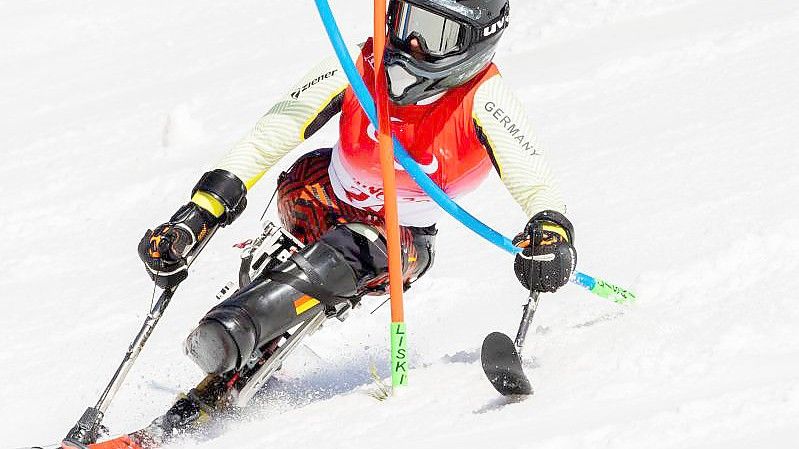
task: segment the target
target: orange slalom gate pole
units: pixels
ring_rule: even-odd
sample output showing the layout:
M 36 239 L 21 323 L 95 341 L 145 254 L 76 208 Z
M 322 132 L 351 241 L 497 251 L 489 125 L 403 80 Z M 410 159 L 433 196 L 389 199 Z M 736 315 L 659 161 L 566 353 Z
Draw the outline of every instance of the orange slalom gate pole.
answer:
M 386 0 L 374 0 L 374 31 L 373 36 L 375 87 L 375 98 L 378 115 L 378 140 L 380 147 L 380 161 L 383 180 L 384 214 L 387 241 L 391 311 L 390 333 L 392 354 L 391 358 L 392 386 L 395 393 L 399 387 L 407 385 L 408 377 L 407 340 L 405 322 L 404 323 L 402 255 L 399 226 L 393 144 L 391 130 L 386 77 L 384 69 L 384 53 L 386 41 Z

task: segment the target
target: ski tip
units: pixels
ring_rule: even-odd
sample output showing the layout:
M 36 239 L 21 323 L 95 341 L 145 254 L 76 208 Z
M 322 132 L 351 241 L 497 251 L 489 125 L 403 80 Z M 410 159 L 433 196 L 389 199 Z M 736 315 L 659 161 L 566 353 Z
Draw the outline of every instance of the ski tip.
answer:
M 509 343 L 514 346 L 514 342 L 510 338 L 510 337 L 505 334 L 501 332 L 492 332 L 486 336 L 483 343 L 483 348 L 487 345 L 498 344 L 504 344 Z
M 482 367 L 488 379 L 497 391 L 504 396 L 529 396 L 533 391 L 532 387 L 523 370 L 520 357 L 513 341 L 505 333 L 495 332 L 488 335 L 484 341 L 481 354 Z

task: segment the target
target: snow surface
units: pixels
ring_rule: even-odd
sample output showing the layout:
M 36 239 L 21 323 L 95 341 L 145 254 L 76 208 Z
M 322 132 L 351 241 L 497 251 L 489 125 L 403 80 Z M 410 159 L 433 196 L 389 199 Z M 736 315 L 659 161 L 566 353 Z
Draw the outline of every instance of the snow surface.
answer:
M 799 245 L 799 75 L 799 2 L 782 0 L 514 0 L 514 18 L 496 60 L 524 102 L 549 149 L 575 224 L 581 269 L 637 290 L 641 303 L 628 308 L 607 303 L 572 285 L 543 299 L 524 353 L 537 394 L 525 402 L 505 404 L 484 379 L 477 355 L 483 337 L 492 330 L 515 332 L 525 294 L 512 273 L 510 258 L 449 219 L 442 220 L 436 268 L 408 292 L 406 303 L 413 367 L 410 386 L 402 396 L 381 404 L 368 396 L 370 362 L 387 377 L 388 307 L 369 315 L 380 300 L 370 300 L 347 323 L 328 323 L 286 367 L 242 419 L 211 440 L 178 442 L 174 447 L 299 448 L 447 447 L 558 448 L 790 448 L 799 442 L 799 311 L 796 292 Z M 3 448 L 56 441 L 97 398 L 146 313 L 152 289 L 134 250 L 144 230 L 165 220 L 185 200 L 196 179 L 232 145 L 301 73 L 330 51 L 311 2 L 104 0 L 0 0 L 0 191 L 2 198 L 0 253 L 0 432 Z M 231 246 L 257 232 L 260 209 L 270 195 L 278 172 L 298 154 L 335 141 L 336 125 L 329 126 L 290 156 L 250 193 L 250 213 L 217 237 L 194 267 L 111 408 L 106 423 L 117 433 L 141 427 L 202 376 L 181 352 L 182 339 L 213 303 L 216 291 L 236 273 L 238 252 Z M 461 204 L 509 236 L 525 221 L 495 177 Z M 333 5 L 353 43 L 370 33 L 370 1 L 338 0 Z

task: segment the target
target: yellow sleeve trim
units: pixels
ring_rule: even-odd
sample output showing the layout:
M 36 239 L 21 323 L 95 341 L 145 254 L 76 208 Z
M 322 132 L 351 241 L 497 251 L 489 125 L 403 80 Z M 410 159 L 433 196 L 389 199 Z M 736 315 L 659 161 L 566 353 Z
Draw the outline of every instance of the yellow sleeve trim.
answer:
M 558 225 L 548 223 L 544 223 L 542 227 L 543 231 L 553 232 L 562 236 L 565 241 L 569 242 L 568 234 L 565 229 Z
M 260 172 L 255 176 L 254 177 L 249 179 L 245 182 L 245 186 L 248 191 L 266 174 L 266 170 Z
M 502 179 L 503 169 L 501 164 L 499 160 L 494 153 L 494 149 L 495 147 L 490 137 L 486 132 L 486 128 L 483 126 L 476 113 L 473 113 L 472 117 L 474 121 L 482 130 L 482 132 L 488 142 L 489 148 L 485 148 L 487 152 L 491 152 L 491 158 L 496 164 L 499 173 L 500 179 Z
M 195 204 L 213 214 L 217 218 L 221 217 L 224 212 L 224 207 L 221 202 L 220 202 L 210 194 L 200 191 L 198 191 L 193 195 L 192 200 Z

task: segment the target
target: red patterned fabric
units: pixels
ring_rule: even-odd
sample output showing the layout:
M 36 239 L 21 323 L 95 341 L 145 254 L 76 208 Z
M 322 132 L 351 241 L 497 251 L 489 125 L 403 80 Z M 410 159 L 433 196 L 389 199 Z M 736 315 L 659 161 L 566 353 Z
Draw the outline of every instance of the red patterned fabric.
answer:
M 382 229 L 384 220 L 376 213 L 356 208 L 339 200 L 333 192 L 328 175 L 328 167 L 330 159 L 330 149 L 322 149 L 306 154 L 296 161 L 289 171 L 282 173 L 278 181 L 278 213 L 284 227 L 306 245 L 314 243 L 335 224 L 358 223 L 370 224 Z
M 298 159 L 287 172 L 282 173 L 278 181 L 278 213 L 284 228 L 290 232 L 302 242 L 307 245 L 314 243 L 329 230 L 337 224 L 360 223 L 371 225 L 385 238 L 384 220 L 379 214 L 354 207 L 338 199 L 333 192 L 328 174 L 328 166 L 330 162 L 331 149 L 320 149 L 307 154 Z M 413 243 L 415 237 L 408 227 L 400 227 L 401 243 L 403 250 L 403 264 L 406 280 L 413 278 L 416 274 L 417 251 Z M 375 288 L 386 284 L 388 273 L 371 281 L 370 286 Z

